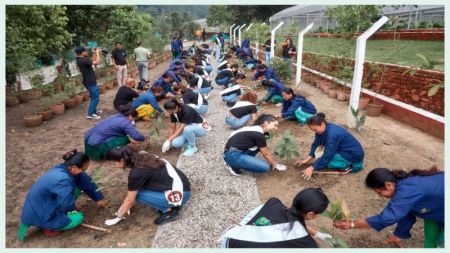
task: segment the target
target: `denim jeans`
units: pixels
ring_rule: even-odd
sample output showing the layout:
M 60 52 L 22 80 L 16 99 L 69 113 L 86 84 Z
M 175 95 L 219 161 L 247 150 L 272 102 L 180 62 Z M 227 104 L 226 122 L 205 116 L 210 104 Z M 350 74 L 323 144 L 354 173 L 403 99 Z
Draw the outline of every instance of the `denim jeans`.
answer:
M 235 93 L 232 94 L 227 96 L 222 96 L 222 101 L 227 102 L 236 102 L 238 100 L 239 96 Z
M 207 87 L 198 89 L 198 92 L 201 94 L 206 94 L 210 92 L 211 92 L 212 88 L 211 86 L 209 87 Z
M 96 84 L 85 88 L 88 90 L 90 97 L 90 103 L 88 111 L 88 115 L 90 116 L 94 114 L 96 114 L 96 109 L 99 102 L 100 101 L 99 96 L 100 94 L 98 86 Z
M 269 65 L 270 63 L 271 58 L 270 57 L 270 52 L 265 51 L 267 52 L 265 52 L 266 58 L 266 64 Z
M 215 48 L 215 52 L 216 56 L 215 54 L 216 62 L 218 63 L 220 59 L 221 53 L 220 54 L 221 47 L 218 45 L 216 45 Z
M 197 137 L 201 137 L 205 136 L 207 132 L 202 126 L 198 125 L 188 125 L 183 129 L 183 133 L 174 139 L 171 144 L 173 148 L 181 148 L 186 142 L 188 143 L 190 147 L 196 147 L 196 142 L 195 138 Z
M 148 62 L 146 61 L 141 61 L 139 62 L 138 63 L 138 68 L 140 76 L 140 80 L 144 80 L 148 81 Z
M 224 153 L 224 159 L 227 164 L 233 168 L 243 170 L 245 170 L 256 173 L 264 173 L 269 171 L 270 165 L 266 162 L 259 159 L 255 157 L 259 150 L 253 151 L 230 150 Z
M 165 196 L 164 192 L 160 192 L 147 190 L 139 190 L 136 197 L 136 200 L 141 203 L 145 205 L 150 207 L 155 208 L 164 213 L 168 211 L 169 208 L 174 207 L 173 205 L 169 204 Z M 186 190 L 183 194 L 182 206 L 183 205 L 190 199 L 191 192 Z
M 234 129 L 238 129 L 245 125 L 246 123 L 252 119 L 252 115 L 250 114 L 244 115 L 243 117 L 239 118 L 234 117 L 227 114 L 225 117 L 225 123 L 227 124 Z
M 202 115 L 206 113 L 208 110 L 208 105 L 202 104 L 204 105 L 202 105 L 198 108 L 195 109 L 197 112 L 198 113 Z
M 208 65 L 209 66 L 205 66 L 204 69 L 209 75 L 212 71 L 212 66 Z
M 226 78 L 218 79 L 216 80 L 216 84 L 219 85 L 227 85 L 229 80 L 229 77 L 224 77 Z

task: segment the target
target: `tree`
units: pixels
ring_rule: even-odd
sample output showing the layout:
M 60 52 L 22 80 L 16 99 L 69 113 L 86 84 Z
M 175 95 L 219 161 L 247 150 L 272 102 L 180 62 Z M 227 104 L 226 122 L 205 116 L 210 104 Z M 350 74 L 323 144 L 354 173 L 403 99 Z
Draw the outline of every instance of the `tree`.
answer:
M 16 81 L 16 75 L 21 72 L 35 68 L 33 63 L 35 58 L 47 54 L 52 54 L 54 57 L 60 55 L 69 44 L 73 35 L 67 29 L 68 20 L 66 14 L 66 8 L 63 6 L 41 5 L 30 5 L 26 6 L 8 5 L 6 8 L 6 65 L 7 83 L 12 87 Z
M 232 18 L 232 13 L 229 11 L 227 6 L 217 5 L 213 5 L 208 8 L 208 14 L 206 18 L 207 20 L 207 25 L 211 27 L 213 27 L 218 26 L 221 31 L 223 27 L 223 26 L 230 25 L 232 21 L 233 17 Z
M 329 19 L 335 18 L 339 25 L 337 29 L 343 32 L 357 32 L 362 31 L 370 27 L 373 22 L 378 18 L 382 7 L 373 5 L 342 5 L 337 7 L 327 9 L 326 14 Z

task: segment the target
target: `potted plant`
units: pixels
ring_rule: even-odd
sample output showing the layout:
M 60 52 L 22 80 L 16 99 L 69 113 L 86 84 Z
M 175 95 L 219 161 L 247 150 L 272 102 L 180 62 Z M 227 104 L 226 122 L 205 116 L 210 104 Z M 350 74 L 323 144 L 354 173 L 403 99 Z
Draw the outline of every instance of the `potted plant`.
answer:
M 84 99 L 84 95 L 82 90 L 84 89 L 80 88 L 77 88 L 76 86 L 76 93 L 73 98 L 76 100 L 76 104 L 79 105 L 82 103 Z
M 379 116 L 382 112 L 384 105 L 376 102 L 377 97 L 383 85 L 383 78 L 387 67 L 384 65 L 380 65 L 382 66 L 377 65 L 376 70 L 377 68 L 377 76 L 381 75 L 380 76 L 380 79 L 376 86 L 376 93 L 371 102 L 369 101 L 367 105 L 367 115 L 372 116 Z
M 104 84 L 107 90 L 108 89 L 114 89 L 114 79 L 108 80 L 109 78 L 106 79 L 107 81 L 104 82 Z
M 16 105 L 20 103 L 19 99 L 17 97 L 17 93 L 16 91 L 11 89 L 7 92 L 6 101 L 6 105 L 7 107 L 11 107 Z
M 53 118 L 53 111 L 51 107 L 50 106 L 52 103 L 53 102 L 51 97 L 44 97 L 46 98 L 42 98 L 40 101 L 42 108 L 37 114 L 42 115 L 42 117 L 43 121 L 47 121 Z
M 64 92 L 67 98 L 67 99 L 63 101 L 65 108 L 70 109 L 76 107 L 77 104 L 75 98 L 72 97 L 74 97 L 76 93 L 75 84 L 73 81 L 68 81 L 64 86 Z
M 61 93 L 63 90 L 63 83 L 66 81 L 67 77 L 61 74 L 58 74 L 58 75 L 53 82 L 53 83 L 55 90 L 56 93 Z
M 31 98 L 38 98 L 42 96 L 43 94 L 44 84 L 44 78 L 42 74 L 36 74 L 32 76 L 29 78 L 32 88 L 31 92 L 30 90 L 31 96 Z
M 41 125 L 43 123 L 43 119 L 42 115 L 36 114 L 30 114 L 32 115 L 28 115 L 24 116 L 23 121 L 24 119 L 24 124 L 28 127 L 35 127 Z

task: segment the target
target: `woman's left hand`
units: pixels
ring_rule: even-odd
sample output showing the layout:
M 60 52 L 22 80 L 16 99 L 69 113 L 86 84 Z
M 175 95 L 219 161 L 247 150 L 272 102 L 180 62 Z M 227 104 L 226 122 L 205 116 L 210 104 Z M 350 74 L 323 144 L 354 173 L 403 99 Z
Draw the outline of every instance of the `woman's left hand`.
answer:
M 349 221 L 334 221 L 333 224 L 333 226 L 337 228 L 346 230 L 351 228 L 351 222 Z
M 107 206 L 107 202 L 103 199 L 96 202 L 97 207 L 102 208 L 106 208 Z
M 384 241 L 385 244 L 395 245 L 394 246 L 401 248 L 402 246 L 401 238 L 398 237 L 394 235 L 390 236 L 387 240 Z
M 303 171 L 302 177 L 307 180 L 310 180 L 312 176 L 314 168 L 311 166 L 307 168 Z

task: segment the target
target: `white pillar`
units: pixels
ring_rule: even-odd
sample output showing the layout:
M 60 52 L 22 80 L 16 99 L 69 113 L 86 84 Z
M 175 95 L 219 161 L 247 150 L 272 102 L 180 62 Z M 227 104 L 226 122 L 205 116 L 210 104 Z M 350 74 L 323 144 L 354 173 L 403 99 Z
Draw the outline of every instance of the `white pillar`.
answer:
M 300 84 L 301 80 L 302 60 L 303 42 L 304 34 L 310 30 L 313 27 L 314 23 L 312 23 L 309 25 L 301 31 L 299 32 L 298 37 L 297 55 L 296 72 L 296 81 L 295 83 L 297 87 Z
M 236 32 L 239 28 L 241 26 L 237 26 L 233 31 L 233 44 L 237 43 L 236 42 Z
M 259 59 L 259 54 L 258 56 L 259 48 L 259 42 L 257 38 L 256 41 L 256 47 L 255 51 L 256 57 L 254 58 Z
M 352 113 L 351 108 L 358 109 L 359 104 L 359 100 L 361 89 L 361 84 L 363 73 L 365 54 L 366 42 L 369 37 L 374 33 L 384 24 L 388 21 L 388 17 L 384 16 L 371 26 L 371 27 L 358 37 L 356 47 L 355 61 L 353 77 L 351 93 L 350 97 L 350 101 L 347 114 L 347 126 L 353 128 L 356 126 L 356 121 Z
M 274 52 L 275 54 L 274 50 L 275 38 L 275 34 L 276 30 L 280 28 L 284 23 L 285 22 L 280 22 L 271 32 L 271 46 L 270 59 L 273 59 L 274 57 Z
M 240 27 L 238 30 L 238 39 L 239 37 L 238 45 L 240 46 L 242 42 L 241 39 L 241 30 L 247 25 L 245 24 L 241 26 Z
M 234 24 L 229 28 L 230 32 L 229 35 L 230 47 L 232 43 L 231 44 L 232 38 L 232 28 L 236 25 Z
M 253 23 L 252 23 L 246 28 L 246 32 L 247 31 L 252 27 Z

